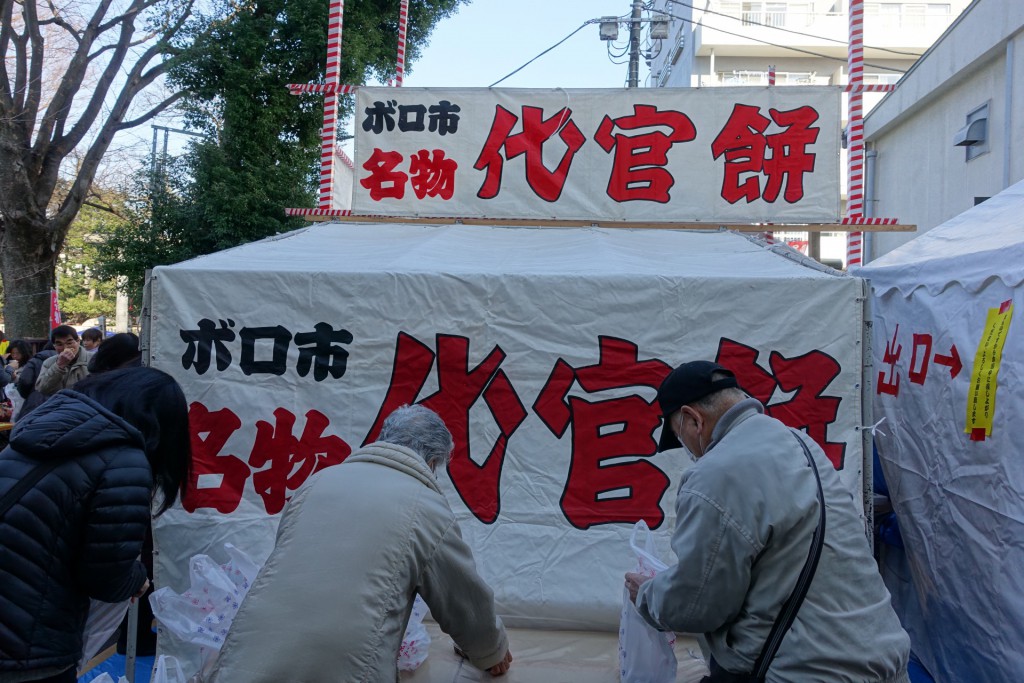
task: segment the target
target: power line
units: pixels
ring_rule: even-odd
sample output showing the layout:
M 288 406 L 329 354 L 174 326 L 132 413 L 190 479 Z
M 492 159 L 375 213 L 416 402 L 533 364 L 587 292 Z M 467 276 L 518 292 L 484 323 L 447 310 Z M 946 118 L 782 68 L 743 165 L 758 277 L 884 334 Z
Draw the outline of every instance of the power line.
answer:
M 840 44 L 848 45 L 848 41 L 827 37 L 763 23 L 748 19 L 744 19 L 728 14 L 708 9 L 703 9 L 679 0 L 671 0 L 671 4 L 675 4 L 708 14 L 716 15 L 742 22 L 746 25 L 754 25 L 803 36 Z M 921 53 L 915 53 L 864 44 L 864 48 L 917 58 L 921 57 Z M 665 10 L 653 10 L 684 21 L 689 21 L 669 13 Z M 653 9 L 650 4 L 647 9 Z
M 836 57 L 813 51 L 775 43 L 768 41 L 751 37 L 719 28 L 709 26 L 706 28 L 730 35 L 742 38 L 774 47 L 801 53 L 825 59 L 847 63 L 847 58 L 843 57 Z M 905 69 L 884 66 L 865 62 L 864 65 L 877 69 L 900 73 L 904 73 Z M 678 20 L 691 24 L 698 23 L 690 19 L 662 11 L 661 13 Z
M 516 69 L 500 79 L 491 84 L 487 87 L 493 87 L 514 75 L 538 59 L 563 43 L 587 26 L 598 20 L 588 20 L 566 36 L 531 59 Z

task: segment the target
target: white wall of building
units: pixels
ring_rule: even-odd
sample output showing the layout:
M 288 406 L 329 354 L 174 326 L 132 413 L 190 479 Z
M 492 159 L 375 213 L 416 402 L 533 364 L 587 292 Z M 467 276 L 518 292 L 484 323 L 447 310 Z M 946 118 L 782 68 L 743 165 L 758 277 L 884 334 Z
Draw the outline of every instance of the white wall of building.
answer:
M 873 187 L 868 188 L 874 216 L 895 218 L 918 226 L 917 233 L 878 233 L 873 235 L 868 256 L 874 259 L 975 205 L 976 198 L 988 197 L 1024 178 L 1024 60 L 1024 3 L 1019 0 L 977 0 L 917 65 L 904 78 L 898 89 L 877 105 L 864 122 L 868 148 L 877 151 Z M 966 123 L 967 114 L 988 102 L 988 151 L 968 161 L 965 147 L 954 146 L 954 136 Z

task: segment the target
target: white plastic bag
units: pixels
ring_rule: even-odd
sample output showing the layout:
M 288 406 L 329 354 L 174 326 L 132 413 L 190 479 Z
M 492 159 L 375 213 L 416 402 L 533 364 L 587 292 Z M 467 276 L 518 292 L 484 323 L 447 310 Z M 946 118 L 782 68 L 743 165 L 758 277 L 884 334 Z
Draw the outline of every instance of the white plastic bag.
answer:
M 219 565 L 207 555 L 195 555 L 190 562 L 190 588 L 180 596 L 167 586 L 156 591 L 149 597 L 153 612 L 160 625 L 184 641 L 218 651 L 243 600 L 260 568 L 247 555 L 230 544 L 225 544 L 225 550 L 231 559 L 227 564 Z
M 101 649 L 120 626 L 129 607 L 131 601 L 126 601 L 119 603 L 107 603 L 92 599 L 90 603 L 85 632 L 82 658 L 79 663 L 79 670 L 99 653 Z
M 114 683 L 114 680 L 110 673 L 104 672 L 92 680 L 91 683 Z M 127 677 L 122 676 L 118 679 L 117 683 L 127 683 Z
M 18 415 L 24 403 L 24 399 L 18 391 L 14 382 L 12 382 L 5 386 L 4 391 L 5 396 L 10 400 L 12 408 L 11 421 L 14 422 L 14 417 Z
M 401 645 L 397 661 L 399 670 L 404 671 L 413 671 L 423 664 L 428 655 L 431 639 L 423 622 L 429 608 L 418 594 L 415 599 L 411 614 Z
M 151 679 L 151 683 L 189 683 L 177 659 L 172 656 L 160 655 L 156 661 Z
M 619 649 L 620 679 L 622 683 L 675 683 L 678 663 L 674 652 L 675 636 L 674 632 L 661 632 L 649 625 L 639 613 L 630 598 L 628 589 L 623 588 L 623 603 L 619 633 Z M 645 521 L 641 520 L 635 524 L 629 543 L 638 562 L 632 571 L 650 577 L 668 568 L 655 554 L 652 535 Z M 642 530 L 646 535 L 644 549 L 637 546 L 637 535 Z

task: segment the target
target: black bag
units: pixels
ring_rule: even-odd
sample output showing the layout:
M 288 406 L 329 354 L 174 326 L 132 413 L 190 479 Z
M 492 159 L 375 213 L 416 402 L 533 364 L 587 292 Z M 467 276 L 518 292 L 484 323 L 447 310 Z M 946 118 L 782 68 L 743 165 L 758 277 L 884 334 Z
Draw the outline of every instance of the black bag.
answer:
M 793 591 L 783 605 L 775 621 L 760 655 L 754 665 L 753 673 L 735 674 L 724 669 L 712 658 L 710 664 L 710 675 L 701 679 L 701 683 L 764 683 L 770 665 L 786 633 L 791 626 L 804 599 L 817 567 L 820 556 L 825 530 L 825 506 L 819 473 L 808 448 L 804 442 L 795 432 L 791 432 L 802 448 L 816 478 L 819 507 L 819 520 L 812 542 L 809 554 Z
M 702 678 L 700 683 L 763 683 L 764 679 L 756 678 L 750 674 L 737 674 L 727 671 L 719 666 L 717 662 L 712 658 L 710 664 L 710 675 Z

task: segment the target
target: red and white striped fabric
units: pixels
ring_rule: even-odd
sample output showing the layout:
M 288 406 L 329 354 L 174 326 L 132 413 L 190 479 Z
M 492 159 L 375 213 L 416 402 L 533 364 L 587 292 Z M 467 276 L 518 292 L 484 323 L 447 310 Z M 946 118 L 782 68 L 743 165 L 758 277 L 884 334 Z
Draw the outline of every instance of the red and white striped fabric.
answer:
M 403 84 L 406 58 L 406 43 L 408 22 L 409 0 L 401 0 L 400 10 L 399 27 L 397 62 L 395 85 L 400 88 Z
M 284 210 L 288 216 L 322 216 L 337 217 L 352 216 L 352 211 L 348 209 L 334 209 L 312 208 L 288 208 Z
M 894 225 L 898 224 L 898 219 L 894 218 L 880 218 L 848 217 L 843 219 L 841 223 L 844 225 L 865 225 L 869 226 L 888 225 Z
M 318 204 L 320 209 L 330 209 L 332 193 L 332 173 L 337 122 L 340 55 L 342 36 L 344 5 L 343 0 L 330 0 L 325 85 L 334 87 L 335 91 L 325 95 L 324 118 L 321 134 L 322 139 L 321 154 L 321 167 Z
M 328 94 L 349 94 L 354 92 L 360 87 L 356 85 L 320 84 L 286 84 L 291 94 L 295 95 L 307 93 Z
M 845 92 L 857 92 L 862 93 L 867 92 L 871 92 L 875 93 L 880 92 L 890 92 L 896 89 L 896 84 L 859 84 L 861 85 L 848 84 L 845 89 Z
M 864 11 L 863 0 L 849 0 L 849 41 L 848 62 L 849 82 L 848 127 L 848 174 L 847 219 L 863 219 L 864 165 L 863 103 L 863 39 Z M 858 267 L 863 263 L 862 253 L 863 233 L 851 231 L 848 235 L 847 252 L 847 268 Z

